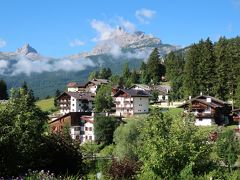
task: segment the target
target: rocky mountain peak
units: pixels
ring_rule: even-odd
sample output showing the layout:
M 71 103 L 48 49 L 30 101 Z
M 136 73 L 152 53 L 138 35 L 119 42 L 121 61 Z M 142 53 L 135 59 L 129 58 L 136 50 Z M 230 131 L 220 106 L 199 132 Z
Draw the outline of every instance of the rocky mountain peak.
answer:
M 132 49 L 136 49 L 144 47 L 156 47 L 160 45 L 161 44 L 161 40 L 160 39 L 155 37 L 152 35 L 145 34 L 145 33 L 141 31 L 129 32 L 125 31 L 125 29 L 121 27 L 118 27 L 113 31 L 107 40 L 101 41 L 100 41 L 92 51 L 92 54 L 95 55 L 107 53 L 111 51 L 112 47 L 117 47 L 121 49 L 132 48 Z
M 19 54 L 23 55 L 27 55 L 31 53 L 32 54 L 38 54 L 38 52 L 27 43 L 22 46 L 24 47 L 18 48 L 16 52 Z

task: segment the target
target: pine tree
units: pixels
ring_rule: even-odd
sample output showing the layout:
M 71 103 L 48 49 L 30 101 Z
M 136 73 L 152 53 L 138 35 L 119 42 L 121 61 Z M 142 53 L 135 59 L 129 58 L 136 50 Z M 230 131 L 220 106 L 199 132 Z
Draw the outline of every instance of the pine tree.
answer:
M 209 38 L 205 41 L 201 40 L 198 45 L 199 51 L 200 54 L 198 58 L 199 58 L 198 62 L 199 62 L 197 75 L 198 75 L 199 84 L 199 88 L 202 93 L 210 95 L 214 95 L 214 89 L 213 91 L 214 82 L 216 78 L 215 67 L 216 64 L 214 54 L 214 50 L 213 45 L 210 39 Z
M 149 75 L 154 84 L 157 84 L 159 81 L 160 83 L 161 77 L 165 75 L 165 68 L 163 64 L 162 64 L 160 60 L 160 56 L 157 48 L 155 48 L 150 55 L 148 59 L 147 66 L 147 72 Z
M 216 96 L 217 97 L 221 99 L 226 100 L 228 99 L 228 94 L 229 92 L 227 84 L 228 80 L 228 79 L 227 75 L 229 71 L 228 60 L 228 52 L 227 45 L 228 43 L 225 37 L 221 37 L 215 46 L 214 51 L 216 59 L 216 80 L 214 88 L 214 92 Z
M 170 95 L 172 100 L 176 100 L 184 98 L 183 97 L 183 78 L 184 72 L 183 74 L 184 68 L 184 59 L 183 55 L 175 54 L 174 52 L 170 52 L 167 56 L 164 62 L 166 67 L 166 77 L 169 82 L 170 80 L 170 82 L 172 89 Z
M 139 82 L 139 76 L 136 70 L 133 70 L 132 74 L 131 72 L 131 83 L 134 84 L 135 84 Z
M 188 96 L 192 96 L 193 97 L 197 95 L 199 95 L 200 91 L 199 89 L 198 68 L 197 68 L 199 64 L 198 59 L 199 61 L 199 53 L 198 46 L 195 44 L 193 44 L 188 51 L 186 57 L 186 61 L 184 69 L 184 94 L 186 99 Z

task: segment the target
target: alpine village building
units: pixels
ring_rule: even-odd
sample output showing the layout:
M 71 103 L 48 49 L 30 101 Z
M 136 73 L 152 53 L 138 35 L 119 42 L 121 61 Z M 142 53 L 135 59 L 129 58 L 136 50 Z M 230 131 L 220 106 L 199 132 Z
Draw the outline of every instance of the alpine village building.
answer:
M 169 98 L 169 93 L 171 89 L 171 87 L 167 85 L 160 85 L 150 86 L 143 84 L 136 84 L 132 85 L 129 89 L 140 90 L 144 91 L 150 94 L 155 91 L 158 93 L 158 97 L 157 102 L 168 102 Z
M 65 127 L 69 128 L 70 134 L 72 139 L 79 140 L 83 143 L 87 141 L 95 141 L 94 130 L 94 99 L 96 95 L 97 90 L 101 85 L 110 83 L 109 81 L 104 79 L 94 79 L 83 84 L 72 82 L 67 85 L 67 91 L 63 92 L 58 98 L 57 96 L 57 102 L 60 108 L 60 116 L 54 118 L 49 122 L 52 132 L 61 132 Z M 150 95 L 146 92 L 141 90 L 135 90 L 117 89 L 112 95 L 115 102 L 116 109 L 116 113 L 111 115 L 123 117 L 136 114 L 141 114 L 149 112 L 149 99 Z
M 116 115 L 119 116 L 130 116 L 135 114 L 139 114 L 148 113 L 149 111 L 149 99 L 150 95 L 146 92 L 142 90 L 124 89 L 119 89 L 115 95 L 114 94 L 114 98 L 116 106 Z
M 187 102 L 178 107 L 183 108 L 184 108 L 184 112 L 187 113 L 193 113 L 195 117 L 195 125 L 198 126 L 210 126 L 214 124 L 221 125 L 228 125 L 230 120 L 231 106 L 226 102 L 218 99 L 211 96 L 201 95 L 187 101 Z

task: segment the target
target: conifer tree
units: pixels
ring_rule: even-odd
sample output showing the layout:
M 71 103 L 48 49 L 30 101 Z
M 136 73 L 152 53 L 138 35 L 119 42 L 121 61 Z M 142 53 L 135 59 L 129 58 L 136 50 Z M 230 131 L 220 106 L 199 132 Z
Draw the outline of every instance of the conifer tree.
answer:
M 199 94 L 200 92 L 199 88 L 198 71 L 199 73 L 197 66 L 198 68 L 199 63 L 198 60 L 199 55 L 198 46 L 195 44 L 193 44 L 188 51 L 186 58 L 186 61 L 184 69 L 184 94 L 186 99 L 188 96 L 192 96 L 193 97 Z
M 165 75 L 165 68 L 163 64 L 162 64 L 160 60 L 160 56 L 157 48 L 155 48 L 150 55 L 147 63 L 147 71 L 150 77 L 154 84 L 157 84 L 159 81 L 160 83 L 161 77 Z
M 216 59 L 216 82 L 214 86 L 214 92 L 216 96 L 217 97 L 224 100 L 227 100 L 228 92 L 229 92 L 228 88 L 226 84 L 228 82 L 228 78 L 227 75 L 229 71 L 228 62 L 228 54 L 227 45 L 228 43 L 225 37 L 221 37 L 215 46 L 214 51 Z
M 200 91 L 204 94 L 210 95 L 214 95 L 214 89 L 213 91 L 214 82 L 216 78 L 215 67 L 215 61 L 213 45 L 210 39 L 209 38 L 205 41 L 201 40 L 198 45 L 199 49 L 199 53 L 200 53 L 198 58 L 199 58 L 198 72 L 197 72 L 199 83 L 199 87 Z

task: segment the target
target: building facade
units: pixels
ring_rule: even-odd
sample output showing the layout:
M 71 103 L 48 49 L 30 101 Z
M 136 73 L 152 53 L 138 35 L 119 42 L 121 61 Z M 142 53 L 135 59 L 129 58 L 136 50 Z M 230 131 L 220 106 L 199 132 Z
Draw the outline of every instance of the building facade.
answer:
M 230 119 L 231 107 L 228 103 L 210 96 L 201 95 L 191 99 L 185 103 L 178 107 L 183 108 L 185 113 L 190 113 L 194 114 L 195 118 L 195 125 L 198 126 L 210 126 L 214 124 L 220 125 L 224 125 L 228 124 Z
M 119 116 L 130 116 L 135 114 L 139 114 L 148 113 L 149 111 L 149 97 L 151 96 L 144 91 L 140 90 L 127 89 L 129 90 L 124 89 L 120 89 L 114 96 L 115 103 L 116 107 L 116 115 Z
M 94 100 L 91 93 L 87 93 L 69 92 L 63 92 L 57 99 L 57 101 L 60 108 L 60 114 L 66 114 L 70 112 L 91 112 L 93 108 L 93 100 Z

